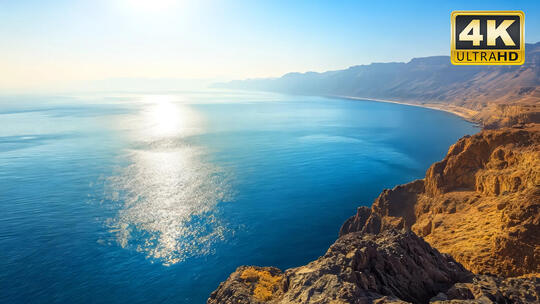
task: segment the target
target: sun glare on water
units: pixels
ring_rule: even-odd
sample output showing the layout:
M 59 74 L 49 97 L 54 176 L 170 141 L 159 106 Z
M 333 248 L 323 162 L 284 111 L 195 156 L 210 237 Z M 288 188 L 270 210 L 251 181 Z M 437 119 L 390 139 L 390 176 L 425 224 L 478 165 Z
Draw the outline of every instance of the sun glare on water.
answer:
M 167 265 L 181 261 L 188 257 L 210 253 L 213 243 L 225 237 L 226 228 L 215 213 L 217 202 L 230 200 L 230 194 L 226 173 L 219 167 L 206 160 L 207 152 L 205 148 L 189 141 L 190 136 L 204 131 L 203 121 L 196 111 L 171 96 L 148 96 L 143 99 L 143 109 L 136 115 L 125 121 L 131 128 L 129 134 L 135 145 L 124 154 L 129 164 L 109 180 L 111 198 L 119 204 L 118 216 L 110 221 L 111 231 L 116 235 L 117 241 L 122 247 L 134 249 Z
M 148 98 L 151 102 L 149 107 L 145 111 L 145 116 L 144 120 L 148 127 L 151 131 L 149 135 L 155 138 L 157 136 L 161 137 L 168 136 L 181 135 L 187 131 L 186 129 L 190 127 L 194 127 L 194 121 L 196 114 L 189 111 L 188 107 L 179 105 L 175 103 L 173 98 L 168 96 L 157 96 Z

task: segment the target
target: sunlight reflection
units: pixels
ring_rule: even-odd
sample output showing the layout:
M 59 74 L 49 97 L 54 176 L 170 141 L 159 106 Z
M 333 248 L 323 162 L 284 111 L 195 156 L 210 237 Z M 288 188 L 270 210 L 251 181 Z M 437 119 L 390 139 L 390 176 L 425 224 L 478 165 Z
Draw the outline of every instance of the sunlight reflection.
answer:
M 226 231 L 225 226 L 214 212 L 217 202 L 231 200 L 227 180 L 227 174 L 220 168 L 206 161 L 207 153 L 203 147 L 191 144 L 186 136 L 202 130 L 200 116 L 186 105 L 180 105 L 167 98 L 157 99 L 148 104 L 139 117 L 130 121 L 135 123 L 139 121 L 132 133 L 139 136 L 137 147 L 126 152 L 130 164 L 110 180 L 111 194 L 121 205 L 117 217 L 110 222 L 111 230 L 116 234 L 118 243 L 124 248 L 133 248 L 161 261 L 167 265 L 181 261 L 187 257 L 209 253 L 215 242 L 223 239 Z
M 144 136 L 154 141 L 158 137 L 183 136 L 189 136 L 194 135 L 200 132 L 202 127 L 202 120 L 199 114 L 188 106 L 177 101 L 172 96 L 161 95 L 146 97 L 143 101 L 149 105 L 143 112 L 143 116 L 142 123 L 144 124 L 145 134 L 138 134 L 138 136 Z

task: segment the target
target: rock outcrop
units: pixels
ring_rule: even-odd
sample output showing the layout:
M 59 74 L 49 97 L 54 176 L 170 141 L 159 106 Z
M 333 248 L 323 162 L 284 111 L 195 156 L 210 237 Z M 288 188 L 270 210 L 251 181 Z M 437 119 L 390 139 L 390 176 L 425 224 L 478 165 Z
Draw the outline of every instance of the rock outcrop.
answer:
M 357 304 L 372 303 L 540 303 L 540 277 L 527 277 L 503 279 L 486 275 L 474 275 L 448 255 L 440 253 L 412 232 L 388 230 L 377 234 L 354 232 L 341 237 L 332 245 L 324 256 L 304 266 L 283 271 L 273 267 L 241 266 L 211 294 L 207 304 L 259 304 L 263 303 L 282 304 L 305 303 Z
M 440 253 L 412 232 L 399 232 L 390 230 L 379 234 L 351 233 L 338 239 L 322 257 L 304 266 L 287 270 L 283 274 L 276 268 L 248 267 L 244 266 L 237 269 L 211 296 L 208 303 L 351 303 L 370 303 L 374 301 L 401 300 L 417 303 L 425 303 L 442 291 L 447 291 L 454 283 L 468 281 L 473 275 L 449 256 Z
M 525 127 L 483 131 L 476 135 L 464 137 L 451 147 L 446 157 L 429 168 L 424 179 L 383 191 L 371 208 L 360 207 L 355 216 L 346 221 L 340 230 L 341 235 L 356 231 L 375 233 L 389 229 L 409 229 L 421 236 L 434 247 L 442 252 L 450 254 L 467 268 L 477 273 L 513 276 L 540 272 L 540 131 L 537 125 Z
M 475 277 L 470 281 L 461 283 L 457 283 L 445 292 L 433 297 L 430 302 L 435 303 L 490 303 L 540 303 L 540 278 L 536 277 L 525 278 L 527 277 L 501 279 L 493 276 L 480 275 Z

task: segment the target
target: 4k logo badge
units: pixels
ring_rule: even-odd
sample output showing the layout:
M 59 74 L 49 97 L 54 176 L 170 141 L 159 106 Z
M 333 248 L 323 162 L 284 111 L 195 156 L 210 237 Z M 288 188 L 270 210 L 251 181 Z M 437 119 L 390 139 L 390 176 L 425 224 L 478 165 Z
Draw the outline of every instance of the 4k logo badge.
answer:
M 457 65 L 520 65 L 524 63 L 525 57 L 524 26 L 524 13 L 521 11 L 454 11 L 451 15 L 451 63 Z

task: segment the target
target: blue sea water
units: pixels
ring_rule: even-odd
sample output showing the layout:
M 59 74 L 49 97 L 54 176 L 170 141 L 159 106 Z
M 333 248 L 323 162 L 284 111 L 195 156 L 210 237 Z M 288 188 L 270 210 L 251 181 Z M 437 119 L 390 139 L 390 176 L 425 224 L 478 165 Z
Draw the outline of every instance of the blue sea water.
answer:
M 422 108 L 394 104 L 313 97 L 218 91 L 157 94 L 90 94 L 75 96 L 5 96 L 0 98 L 0 303 L 204 303 L 209 294 L 238 266 L 249 264 L 287 268 L 301 265 L 322 255 L 336 238 L 340 225 L 361 205 L 370 205 L 381 190 L 422 177 L 430 164 L 442 158 L 450 145 L 463 135 L 478 132 L 476 127 L 451 114 Z

